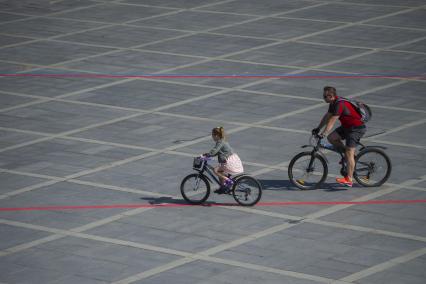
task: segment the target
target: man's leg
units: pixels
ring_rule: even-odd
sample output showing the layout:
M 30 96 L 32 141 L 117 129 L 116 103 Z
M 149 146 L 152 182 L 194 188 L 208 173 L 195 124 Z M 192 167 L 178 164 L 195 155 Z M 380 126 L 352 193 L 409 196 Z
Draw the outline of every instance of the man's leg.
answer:
M 356 148 L 354 147 L 346 147 L 345 156 L 346 156 L 347 166 L 347 177 L 351 182 L 353 178 L 353 176 L 355 165 L 355 152 Z
M 327 138 L 328 140 L 335 148 L 337 150 L 340 152 L 344 153 L 346 148 L 342 141 L 343 134 L 342 136 L 340 132 L 339 134 L 339 128 L 336 129 L 336 130 L 329 134 Z
M 347 163 L 347 176 L 343 178 L 339 179 L 336 179 L 336 181 L 347 186 L 352 186 L 353 182 L 353 180 L 352 182 L 355 165 L 355 156 L 356 148 L 357 144 L 366 131 L 365 128 L 361 128 L 363 129 L 355 129 L 348 132 L 347 132 L 345 136 L 346 140 L 346 145 L 345 156 Z

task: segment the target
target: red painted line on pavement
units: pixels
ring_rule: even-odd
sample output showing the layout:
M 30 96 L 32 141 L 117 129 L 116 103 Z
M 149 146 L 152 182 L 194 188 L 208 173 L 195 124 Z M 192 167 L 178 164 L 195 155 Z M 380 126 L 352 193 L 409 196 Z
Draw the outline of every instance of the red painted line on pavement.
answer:
M 44 211 L 67 210 L 76 210 L 99 209 L 114 209 L 137 208 L 151 208 L 168 207 L 166 208 L 177 207 L 202 206 L 206 207 L 229 206 L 240 206 L 235 203 L 208 203 L 201 205 L 181 204 L 163 203 L 161 204 L 123 204 L 101 205 L 92 205 L 70 206 L 49 206 L 27 207 L 0 208 L 0 212 L 3 211 Z M 299 206 L 316 205 L 360 205 L 383 204 L 415 204 L 426 203 L 426 200 L 371 200 L 369 201 L 300 201 L 278 202 L 259 202 L 255 207 L 270 206 L 294 206 L 301 205 Z
M 378 75 L 371 74 L 361 75 L 312 75 L 272 74 L 252 74 L 242 75 L 234 74 L 236 75 L 229 74 L 219 75 L 184 75 L 168 74 L 158 75 L 154 74 L 140 75 L 125 75 L 103 74 L 46 74 L 16 73 L 14 74 L 0 74 L 0 77 L 40 77 L 63 78 L 118 78 L 122 79 L 127 78 L 143 78 L 166 79 L 193 78 L 195 79 L 200 78 L 217 78 L 226 79 L 230 78 L 237 79 L 258 79 L 262 78 L 293 79 L 349 79 L 347 78 L 354 79 L 380 78 L 405 79 L 413 79 L 426 80 L 426 75 L 388 75 L 384 74 Z

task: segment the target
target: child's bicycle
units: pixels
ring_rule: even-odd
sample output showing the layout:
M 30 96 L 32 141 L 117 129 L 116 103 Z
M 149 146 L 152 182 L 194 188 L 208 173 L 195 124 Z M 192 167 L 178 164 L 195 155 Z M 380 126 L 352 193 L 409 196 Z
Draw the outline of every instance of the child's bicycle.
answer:
M 327 178 L 328 170 L 328 161 L 325 155 L 321 152 L 321 148 L 327 149 L 337 153 L 341 156 L 341 167 L 340 172 L 343 177 L 347 175 L 347 164 L 343 153 L 336 151 L 332 145 L 322 144 L 322 137 L 318 135 L 313 135 L 310 140 L 310 145 L 305 145 L 301 148 L 312 147 L 311 151 L 302 152 L 296 155 L 291 161 L 288 168 L 288 172 L 289 178 L 293 185 L 303 190 L 314 189 L 318 188 Z M 379 146 L 365 146 L 358 141 L 360 147 L 358 153 L 355 157 L 355 167 L 353 177 L 360 185 L 367 187 L 376 187 L 381 185 L 386 182 L 390 175 L 392 166 L 389 158 L 383 150 L 387 147 Z
M 210 158 L 202 156 L 200 157 L 195 157 L 193 163 L 193 169 L 198 172 L 187 176 L 182 180 L 180 188 L 183 198 L 188 202 L 192 204 L 200 204 L 206 201 L 210 194 L 210 186 L 214 181 L 218 186 L 222 185 L 214 173 L 214 168 L 207 162 L 212 159 Z M 233 176 L 228 176 L 233 182 L 232 186 L 227 187 L 226 194 L 231 194 L 238 204 L 245 206 L 253 206 L 260 200 L 262 193 L 262 188 L 260 183 L 254 178 L 248 175 L 243 173 Z

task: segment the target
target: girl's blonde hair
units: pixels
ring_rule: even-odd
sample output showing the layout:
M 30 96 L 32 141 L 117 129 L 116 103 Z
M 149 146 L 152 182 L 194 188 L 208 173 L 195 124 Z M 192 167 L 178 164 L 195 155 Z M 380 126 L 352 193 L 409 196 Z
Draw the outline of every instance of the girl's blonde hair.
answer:
M 221 138 L 219 139 L 225 139 L 225 135 L 224 128 L 222 127 L 216 127 L 212 129 L 212 134 L 217 136 Z

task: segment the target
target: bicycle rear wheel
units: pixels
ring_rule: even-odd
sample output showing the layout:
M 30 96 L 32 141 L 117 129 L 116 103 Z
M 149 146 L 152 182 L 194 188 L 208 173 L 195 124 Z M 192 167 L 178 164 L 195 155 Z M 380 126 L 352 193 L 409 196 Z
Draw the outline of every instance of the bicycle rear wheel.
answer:
M 260 183 L 254 178 L 250 176 L 244 175 L 236 180 L 234 185 L 232 189 L 232 193 L 234 198 L 237 203 L 243 206 L 252 206 L 256 204 L 261 198 L 262 192 L 262 188 Z
M 182 182 L 180 187 L 181 193 L 184 199 L 188 202 L 192 204 L 200 204 L 206 201 L 210 194 L 210 184 L 206 178 L 203 175 L 196 173 L 188 175 L 184 178 Z
M 389 158 L 384 151 L 376 148 L 369 148 L 360 152 L 356 157 L 354 175 L 356 181 L 363 186 L 368 187 L 375 187 L 380 186 L 387 181 L 390 175 L 392 167 L 391 162 Z
M 312 157 L 312 152 L 303 152 L 296 155 L 291 161 L 288 168 L 288 173 L 290 181 L 294 185 L 298 188 L 304 190 L 308 190 L 317 189 L 325 180 L 327 176 L 328 172 L 328 167 L 327 163 L 324 158 L 320 155 L 316 154 Z M 311 166 L 310 165 L 311 159 L 313 159 Z

